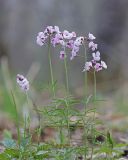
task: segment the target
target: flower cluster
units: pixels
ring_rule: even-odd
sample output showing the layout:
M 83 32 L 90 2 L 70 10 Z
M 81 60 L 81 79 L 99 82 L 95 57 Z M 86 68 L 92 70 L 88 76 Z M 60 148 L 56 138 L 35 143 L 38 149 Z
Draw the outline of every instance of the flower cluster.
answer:
M 40 32 L 38 33 L 37 40 L 36 41 L 38 45 L 43 46 L 45 43 L 48 37 L 50 37 L 51 43 L 54 47 L 57 45 L 61 45 L 62 47 L 62 51 L 60 51 L 60 59 L 64 59 L 66 57 L 65 48 L 67 48 L 71 50 L 71 55 L 70 59 L 72 60 L 77 54 L 77 53 L 79 50 L 79 46 L 82 45 L 83 41 L 84 41 L 84 37 L 77 37 L 76 39 L 76 33 L 74 32 L 70 32 L 66 30 L 65 30 L 62 32 L 60 31 L 58 26 L 49 26 L 43 31 L 45 32 Z
M 92 34 L 90 33 L 89 32 L 88 37 L 81 36 L 77 37 L 75 32 L 70 32 L 66 30 L 65 30 L 61 32 L 58 26 L 47 26 L 45 30 L 43 32 L 39 32 L 37 38 L 37 44 L 41 46 L 43 46 L 49 37 L 50 39 L 50 41 L 54 48 L 55 47 L 58 45 L 61 45 L 62 49 L 60 52 L 59 56 L 62 61 L 65 57 L 66 59 L 66 54 L 65 49 L 68 48 L 71 52 L 70 60 L 72 60 L 77 56 L 80 49 L 80 46 L 84 44 L 88 44 L 88 48 L 93 52 L 92 54 L 92 58 L 94 58 L 90 61 L 85 63 L 85 66 L 83 71 L 88 71 L 91 69 L 95 69 L 97 72 L 103 69 L 103 68 L 107 69 L 107 66 L 105 62 L 101 60 L 100 53 L 97 49 L 98 49 L 98 45 L 93 41 L 97 38 Z
M 96 39 L 96 38 L 93 34 L 89 33 L 87 41 L 88 39 L 89 42 L 88 47 L 91 48 L 92 51 L 95 51 L 97 48 L 99 46 L 92 41 Z
M 29 89 L 29 82 L 23 75 L 17 74 L 17 82 L 20 87 L 23 91 L 28 91 Z
M 89 33 L 89 39 L 88 37 L 89 45 L 88 43 L 89 49 L 90 47 L 93 52 L 92 55 L 92 60 L 88 62 L 86 62 L 84 67 L 83 71 L 90 71 L 92 69 L 96 71 L 97 72 L 102 70 L 103 69 L 107 69 L 107 66 L 105 62 L 101 60 L 100 53 L 101 52 L 97 51 L 98 45 L 93 42 L 94 38 L 95 39 L 97 38 L 93 36 L 95 35 Z

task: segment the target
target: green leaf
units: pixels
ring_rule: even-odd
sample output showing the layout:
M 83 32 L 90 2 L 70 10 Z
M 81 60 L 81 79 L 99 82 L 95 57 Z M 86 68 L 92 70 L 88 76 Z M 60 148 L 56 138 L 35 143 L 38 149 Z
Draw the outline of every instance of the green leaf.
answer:
M 16 147 L 16 142 L 12 139 L 6 138 L 6 140 L 5 138 L 3 142 L 2 142 L 5 147 L 8 148 L 12 148 Z
M 43 155 L 48 153 L 48 151 L 39 151 L 35 154 L 37 155 L 40 156 L 38 155 Z
M 113 140 L 109 131 L 107 133 L 107 140 L 111 148 L 113 148 L 114 145 Z
M 10 160 L 10 158 L 6 155 L 4 154 L 6 153 L 2 153 L 1 155 L 0 153 L 0 160 Z

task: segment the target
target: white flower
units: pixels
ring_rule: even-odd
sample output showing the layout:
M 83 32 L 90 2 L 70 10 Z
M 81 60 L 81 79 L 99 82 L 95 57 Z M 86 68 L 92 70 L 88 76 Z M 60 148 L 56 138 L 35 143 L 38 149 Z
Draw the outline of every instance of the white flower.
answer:
M 59 42 L 62 46 L 66 46 L 66 42 L 64 40 L 60 40 Z
M 42 41 L 37 35 L 36 43 L 41 46 L 45 45 L 44 44 L 44 41 Z
M 72 36 L 75 37 L 76 37 L 76 33 L 74 32 L 72 32 Z
M 92 62 L 86 62 L 84 67 L 83 71 L 89 71 L 90 70 L 92 66 Z
M 66 30 L 64 30 L 63 33 L 63 37 L 66 39 L 72 39 L 74 36 L 74 32 L 71 33 Z
M 39 32 L 38 35 L 41 39 L 45 39 L 46 38 L 44 32 Z
M 83 41 L 84 41 L 84 37 L 77 37 L 75 41 L 74 40 L 74 45 L 78 46 L 82 45 Z
M 107 66 L 105 62 L 103 61 L 101 61 L 101 66 L 106 69 L 107 69 Z
M 91 47 L 92 51 L 95 51 L 97 49 L 98 45 L 91 41 L 91 43 L 90 41 L 88 45 L 89 47 L 90 49 Z
M 36 41 L 38 45 L 43 46 L 45 42 L 46 37 L 44 33 L 43 32 L 39 32 L 37 37 Z
M 54 26 L 54 31 L 59 34 L 60 32 L 60 31 L 58 26 Z
M 98 50 L 96 53 L 92 53 L 93 58 L 95 61 L 99 61 L 100 59 L 100 52 Z
M 46 30 L 44 31 L 47 33 L 53 34 L 54 32 L 54 27 L 52 26 L 47 26 Z
M 89 33 L 88 35 L 88 39 L 91 40 L 97 39 L 96 38 L 93 34 Z
M 22 90 L 24 91 L 28 91 L 29 89 L 29 82 L 23 75 L 17 74 L 17 82 Z

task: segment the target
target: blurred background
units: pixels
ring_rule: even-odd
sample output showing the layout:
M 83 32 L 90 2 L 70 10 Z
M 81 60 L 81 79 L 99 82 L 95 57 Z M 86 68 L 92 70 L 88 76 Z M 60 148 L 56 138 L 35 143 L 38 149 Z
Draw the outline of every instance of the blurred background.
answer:
M 1 82 L 0 88 L 1 88 L 0 98 L 1 100 L 0 105 L 5 110 L 9 108 L 9 103 L 7 99 L 8 96 L 6 92 L 9 91 L 12 81 L 14 82 L 13 85 L 15 88 L 15 77 L 18 72 L 27 76 L 31 80 L 33 84 L 38 85 L 36 92 L 39 95 L 38 91 L 41 86 L 48 81 L 50 77 L 49 72 L 49 67 L 47 53 L 47 47 L 41 47 L 36 44 L 36 39 L 37 33 L 44 30 L 47 25 L 55 25 L 59 26 L 61 31 L 65 30 L 74 31 L 81 36 L 85 36 L 90 32 L 94 34 L 97 37 L 96 42 L 98 43 L 100 51 L 104 60 L 108 64 L 108 69 L 97 74 L 98 83 L 97 87 L 99 95 L 105 96 L 107 100 L 101 108 L 106 112 L 109 112 L 116 109 L 120 112 L 128 113 L 128 53 L 127 49 L 128 45 L 128 0 L 110 0 L 112 1 L 104 0 L 35 0 L 0 0 L 0 56 L 1 66 L 0 70 L 1 74 L 0 78 Z M 71 93 L 79 97 L 83 95 L 83 74 L 82 72 L 85 60 L 77 58 L 69 64 L 69 79 Z M 52 54 L 53 58 L 54 73 L 56 78 L 59 83 L 65 83 L 63 63 L 59 58 L 59 50 L 54 49 Z M 91 76 L 89 76 L 90 91 L 91 89 L 93 80 Z M 39 98 L 42 99 L 42 93 Z

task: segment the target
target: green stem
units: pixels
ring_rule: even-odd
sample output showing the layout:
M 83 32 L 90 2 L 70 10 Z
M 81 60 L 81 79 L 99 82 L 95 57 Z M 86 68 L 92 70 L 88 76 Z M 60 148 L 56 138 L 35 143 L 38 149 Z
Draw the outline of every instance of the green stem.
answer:
M 29 107 L 29 99 L 27 91 L 26 93 L 26 98 L 27 104 Z M 28 127 L 28 134 L 30 134 L 30 127 Z M 29 118 L 28 116 L 27 119 Z M 26 116 L 25 115 L 25 117 L 26 117 Z
M 27 124 L 26 126 L 27 123 L 26 116 L 25 114 L 24 123 L 24 139 L 28 136 L 26 136 Z
M 48 52 L 49 64 L 51 77 L 52 91 L 53 96 L 55 99 L 55 93 L 54 80 L 53 73 L 52 62 L 51 58 L 52 60 L 51 55 L 51 49 L 50 45 L 51 47 L 50 42 L 51 38 L 49 36 L 48 48 Z
M 85 101 L 84 108 L 84 118 L 83 116 L 84 124 L 84 138 L 85 152 L 85 160 L 86 158 L 87 154 L 86 156 L 87 141 L 87 134 L 86 121 L 86 111 L 87 105 Z M 88 90 L 87 85 L 87 71 L 85 71 L 84 74 L 84 93 L 85 99 L 87 102 L 87 88 Z M 85 53 L 84 51 L 85 64 L 87 61 L 87 55 L 86 50 L 86 46 L 84 43 L 84 49 Z
M 38 113 L 38 108 L 36 104 L 33 100 L 32 97 L 31 99 L 33 106 L 34 109 L 38 120 L 38 129 L 37 133 L 38 137 L 38 146 L 40 144 L 40 140 L 41 130 L 41 119 L 39 111 Z M 29 106 L 29 97 L 27 92 L 26 93 L 27 103 Z
M 91 156 L 91 160 L 93 159 L 92 156 L 93 158 L 94 147 L 93 143 L 94 139 L 94 130 L 95 124 L 92 124 L 91 133 L 93 142 L 92 140 L 92 147 Z M 93 73 L 94 79 L 94 107 L 96 104 L 96 73 L 95 69 Z M 95 123 L 95 109 L 94 111 L 94 115 L 93 116 L 92 123 Z
M 83 136 L 85 149 L 84 152 L 85 160 L 86 160 L 87 146 L 87 132 L 86 123 L 86 119 L 85 115 L 86 114 L 82 115 L 83 127 L 84 131 L 83 132 L 84 138 Z
M 92 121 L 91 133 L 92 139 L 92 143 L 91 154 L 91 158 L 89 159 L 93 160 L 93 156 L 94 148 L 94 143 L 93 145 L 94 141 L 94 135 L 95 135 L 94 131 L 95 127 L 94 129 L 95 125 L 94 122 L 95 124 L 95 111 L 94 109 L 94 113 Z
M 69 93 L 69 87 L 68 74 L 67 61 L 66 57 L 65 56 L 64 61 L 65 72 L 66 80 L 66 85 L 67 93 Z
M 19 151 L 20 149 L 20 141 L 21 143 L 20 132 L 19 124 L 19 120 L 18 116 L 19 118 L 18 113 L 16 103 L 14 95 L 12 91 L 11 92 L 11 93 L 14 105 L 16 118 L 16 123 L 17 129 L 18 139 Z
M 96 71 L 94 69 L 94 102 L 96 99 Z
M 87 97 L 87 89 L 88 91 L 87 82 L 87 71 L 85 71 L 84 74 L 84 93 L 86 99 Z M 86 47 L 84 43 L 84 50 L 85 50 L 84 54 L 85 58 L 84 56 L 85 60 L 85 64 L 87 62 L 87 58 Z
M 64 66 L 65 70 L 66 84 L 66 88 L 68 94 L 69 92 L 69 84 L 68 71 L 67 63 L 67 59 L 66 55 L 67 57 L 65 48 L 64 46 L 65 57 L 64 58 Z
M 62 121 L 60 121 L 61 125 L 59 128 L 59 134 L 60 140 L 60 144 L 64 144 L 63 138 L 62 125 Z
M 51 78 L 52 90 L 53 98 L 55 98 L 56 97 L 55 92 L 54 80 L 53 71 L 52 64 L 51 51 L 51 47 L 50 43 L 51 41 L 51 37 L 49 37 L 48 46 L 48 53 L 49 63 Z M 58 130 L 60 130 L 60 142 L 64 141 L 63 140 L 62 137 L 63 139 L 62 132 L 62 127 L 59 128 L 58 126 Z M 56 108 L 57 110 L 57 105 Z
M 69 116 L 69 106 L 66 100 L 65 104 L 66 102 L 67 115 L 67 124 L 68 132 L 69 144 L 70 142 L 70 129 Z

